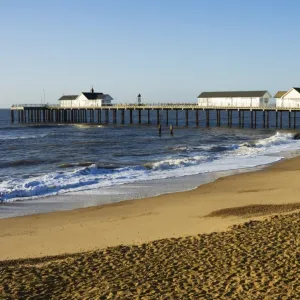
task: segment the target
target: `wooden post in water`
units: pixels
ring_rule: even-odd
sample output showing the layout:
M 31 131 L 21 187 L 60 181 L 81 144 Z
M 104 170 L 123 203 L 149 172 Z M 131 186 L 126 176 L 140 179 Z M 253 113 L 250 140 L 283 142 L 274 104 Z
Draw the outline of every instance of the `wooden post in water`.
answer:
M 227 119 L 228 117 L 227 124 L 229 128 L 230 126 L 230 110 L 227 110 Z
M 253 110 L 251 110 L 251 128 L 255 127 L 254 126 L 253 117 Z
M 294 111 L 294 129 L 296 129 L 296 111 Z
M 265 113 L 265 109 L 263 112 L 263 128 L 267 127 L 266 126 Z
M 282 115 L 282 111 L 280 111 L 280 128 L 282 128 L 282 118 L 283 120 Z
M 278 111 L 276 109 L 276 118 L 275 116 L 276 120 L 276 128 L 278 128 Z
M 244 115 L 245 111 L 243 109 L 242 114 L 242 128 L 244 128 Z
M 130 109 L 130 124 L 133 124 L 133 111 L 134 110 Z
M 170 135 L 173 136 L 173 125 L 170 125 Z
M 254 114 L 254 128 L 258 127 L 257 126 L 257 112 L 255 109 Z
M 116 109 L 113 109 L 113 123 L 116 124 L 117 122 L 117 115 L 116 117 L 117 112 Z
M 138 123 L 141 124 L 141 109 L 139 109 L 138 112 Z
M 167 127 L 169 123 L 169 111 L 170 110 L 166 109 L 166 123 Z
M 291 128 L 291 111 L 289 111 L 288 114 L 289 124 L 289 128 Z
M 125 109 L 122 109 L 121 114 L 121 124 L 124 124 L 125 122 Z
M 208 110 L 206 110 L 206 127 L 209 127 L 210 125 L 210 111 Z
M 178 109 L 176 109 L 176 126 L 178 126 Z
M 188 109 L 186 109 L 186 126 L 188 127 L 189 120 L 188 119 L 189 115 L 188 117 Z
M 196 125 L 198 128 L 199 124 L 199 112 L 197 108 L 195 111 Z
M 161 124 L 159 124 L 158 127 L 158 132 L 161 137 L 162 130 L 161 129 Z
M 269 111 L 267 110 L 266 112 L 266 116 L 267 124 L 266 125 L 268 129 L 269 127 Z
M 158 108 L 157 110 L 157 125 L 161 124 L 160 123 L 159 110 Z
M 109 122 L 109 111 L 107 108 L 105 111 L 105 123 L 108 124 Z
M 150 124 L 150 109 L 148 109 L 147 114 L 147 123 Z
M 21 123 L 25 122 L 24 121 L 24 110 L 21 110 Z
M 66 123 L 68 122 L 68 112 L 65 108 L 64 111 L 64 121 L 63 119 L 64 123 Z
M 239 117 L 239 127 L 241 127 L 241 111 L 239 109 L 239 115 L 238 113 Z
M 11 112 L 11 123 L 14 123 L 14 110 L 11 110 L 10 114 Z

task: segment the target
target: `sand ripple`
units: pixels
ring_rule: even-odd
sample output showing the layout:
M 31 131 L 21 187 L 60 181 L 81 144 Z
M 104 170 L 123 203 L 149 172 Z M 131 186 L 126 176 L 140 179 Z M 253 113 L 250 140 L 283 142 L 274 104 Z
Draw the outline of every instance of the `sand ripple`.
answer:
M 299 274 L 300 266 L 300 212 L 288 215 L 277 216 L 261 221 L 251 221 L 242 225 L 234 226 L 230 231 L 190 237 L 166 239 L 137 246 L 119 246 L 99 251 L 54 257 L 14 261 L 0 262 L 0 299 L 167 299 L 300 299 L 300 278 Z

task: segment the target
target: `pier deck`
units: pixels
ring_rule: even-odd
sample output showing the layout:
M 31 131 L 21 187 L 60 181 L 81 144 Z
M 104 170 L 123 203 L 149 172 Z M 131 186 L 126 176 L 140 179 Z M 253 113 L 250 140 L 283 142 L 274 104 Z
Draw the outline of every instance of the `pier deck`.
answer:
M 295 108 L 273 107 L 206 107 L 195 104 L 147 104 L 143 105 L 127 104 L 118 104 L 109 106 L 67 107 L 62 107 L 58 105 L 47 105 L 27 104 L 25 105 L 13 105 L 11 108 L 11 122 L 28 123 L 106 123 L 104 124 L 112 123 L 116 124 L 118 119 L 120 124 L 125 124 L 125 111 L 129 120 L 128 124 L 134 124 L 133 111 L 136 116 L 135 123 L 142 124 L 142 116 L 146 120 L 146 124 L 153 124 L 153 118 L 158 126 L 162 121 L 162 114 L 164 114 L 164 124 L 169 125 L 169 112 L 175 111 L 176 115 L 172 124 L 178 126 L 179 113 L 184 113 L 185 125 L 189 127 L 189 115 L 193 110 L 195 114 L 193 121 L 197 127 L 201 123 L 208 127 L 211 126 L 217 126 L 226 125 L 230 127 L 237 123 L 239 127 L 246 127 L 255 128 L 259 127 L 266 128 L 273 127 L 278 128 L 282 128 L 286 127 L 292 129 L 297 127 L 297 112 L 300 111 L 300 107 Z M 274 124 L 270 125 L 271 116 Z M 156 111 L 155 117 L 151 112 Z M 247 119 L 245 122 L 245 115 L 247 115 Z M 147 111 L 146 116 L 144 111 Z M 258 120 L 260 123 L 258 127 Z

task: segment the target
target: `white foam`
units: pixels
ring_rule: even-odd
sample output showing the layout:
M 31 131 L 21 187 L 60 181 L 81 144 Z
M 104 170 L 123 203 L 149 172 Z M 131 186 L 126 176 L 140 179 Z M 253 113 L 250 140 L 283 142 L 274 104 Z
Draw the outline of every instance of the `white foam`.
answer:
M 43 138 L 47 136 L 47 134 L 30 135 L 14 135 L 0 134 L 0 140 L 7 140 L 24 139 L 30 139 Z
M 282 159 L 281 155 L 275 156 L 268 156 L 268 154 L 280 152 L 286 150 L 293 150 L 300 149 L 300 140 L 294 140 L 292 135 L 288 133 L 276 133 L 275 135 L 268 138 L 255 141 L 251 144 L 247 143 L 229 146 L 227 151 L 215 152 L 208 153 L 207 156 L 196 153 L 189 153 L 189 156 L 181 157 L 175 156 L 142 166 L 135 166 L 113 169 L 108 169 L 100 168 L 96 165 L 92 165 L 88 167 L 83 167 L 70 171 L 50 173 L 42 176 L 20 180 L 8 180 L 0 183 L 0 201 L 13 201 L 19 199 L 28 199 L 71 192 L 98 188 L 137 182 L 199 174 L 210 172 L 222 171 L 249 168 L 272 163 Z

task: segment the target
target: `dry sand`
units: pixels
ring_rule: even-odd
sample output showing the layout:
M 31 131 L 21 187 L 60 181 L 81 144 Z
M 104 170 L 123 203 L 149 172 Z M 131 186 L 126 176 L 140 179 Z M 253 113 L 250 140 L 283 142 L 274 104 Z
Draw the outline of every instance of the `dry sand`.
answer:
M 0 260 L 80 252 L 124 244 L 138 244 L 164 238 L 187 236 L 224 230 L 230 226 L 242 222 L 255 216 L 267 215 L 273 212 L 278 214 L 278 209 L 264 206 L 258 207 L 244 218 L 234 215 L 224 218 L 205 218 L 205 216 L 217 210 L 250 205 L 258 205 L 299 203 L 300 158 L 299 157 L 281 162 L 261 171 L 236 175 L 222 178 L 212 183 L 204 185 L 192 191 L 164 195 L 148 199 L 127 201 L 116 204 L 61 212 L 5 219 L 0 220 Z
M 300 257 L 299 249 L 300 245 L 299 237 L 300 229 L 299 213 L 288 214 L 261 221 L 251 221 L 243 225 L 236 225 L 230 230 L 225 231 L 229 225 L 240 224 L 248 220 L 261 219 L 271 214 L 286 213 L 299 210 L 299 199 L 300 157 L 281 162 L 261 171 L 226 177 L 188 192 L 169 194 L 142 200 L 125 201 L 119 204 L 62 212 L 0 220 L 0 298 L 11 299 L 32 297 L 32 299 L 129 299 L 300 299 L 299 263 Z M 32 259 L 26 257 L 38 257 L 77 252 L 60 257 L 48 257 Z M 16 258 L 22 258 L 18 261 L 8 261 Z M 85 253 L 78 252 L 95 250 Z
M 231 230 L 225 232 L 181 238 L 164 239 L 136 246 L 121 246 L 90 252 L 54 258 L 30 259 L 17 262 L 8 261 L 0 262 L 0 276 L 1 280 L 0 299 L 155 299 L 300 299 L 300 281 L 299 270 L 300 264 L 299 239 L 300 225 L 300 213 L 295 213 L 272 218 L 264 221 L 251 221 L 243 225 L 237 225 Z

